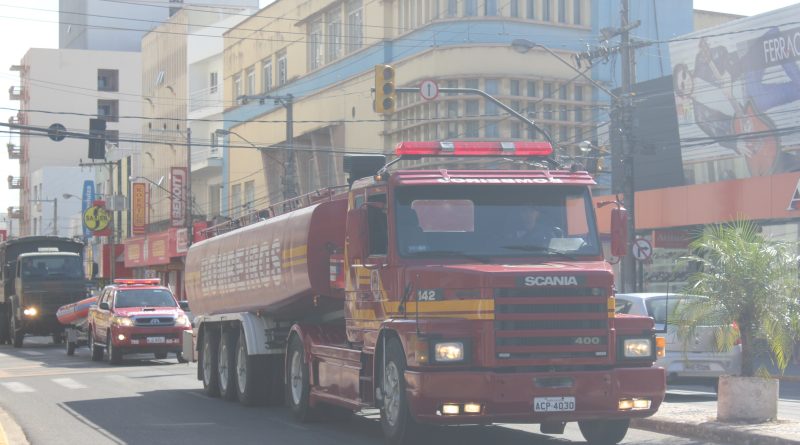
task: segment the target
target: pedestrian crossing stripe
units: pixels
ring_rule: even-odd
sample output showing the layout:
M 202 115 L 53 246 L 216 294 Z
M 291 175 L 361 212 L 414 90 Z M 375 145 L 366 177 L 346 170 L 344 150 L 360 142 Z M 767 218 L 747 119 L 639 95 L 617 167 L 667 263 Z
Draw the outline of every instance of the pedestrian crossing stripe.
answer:
M 52 381 L 69 389 L 80 389 L 87 388 L 87 386 L 80 383 L 73 379 L 69 378 L 57 378 Z
M 35 392 L 35 389 L 31 387 L 20 382 L 3 382 L 2 385 L 12 392 L 19 393 L 24 393 Z

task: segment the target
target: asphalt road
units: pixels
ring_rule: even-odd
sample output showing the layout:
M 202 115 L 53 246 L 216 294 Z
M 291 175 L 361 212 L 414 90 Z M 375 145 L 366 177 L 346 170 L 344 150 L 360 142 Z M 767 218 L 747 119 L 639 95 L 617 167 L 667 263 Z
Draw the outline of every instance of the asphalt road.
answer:
M 147 355 L 126 357 L 121 367 L 92 362 L 87 348 L 79 348 L 74 356 L 68 357 L 62 347 L 53 345 L 45 338 L 28 338 L 22 350 L 0 345 L 0 404 L 21 427 L 31 444 L 42 445 L 70 443 L 105 444 L 234 444 L 241 443 L 354 445 L 383 443 L 376 412 L 345 416 L 341 420 L 304 424 L 296 423 L 283 407 L 245 408 L 236 403 L 207 398 L 203 393 L 201 383 L 196 381 L 196 364 L 178 364 L 175 359 L 155 360 Z M 477 444 L 584 444 L 576 424 L 570 424 L 563 436 L 540 435 L 538 425 L 524 425 L 481 427 L 454 427 L 439 429 L 432 433 L 429 444 Z M 657 445 L 699 445 L 703 442 L 631 429 L 623 443 Z M 688 391 L 688 395 L 679 395 L 678 403 L 713 403 L 712 395 Z

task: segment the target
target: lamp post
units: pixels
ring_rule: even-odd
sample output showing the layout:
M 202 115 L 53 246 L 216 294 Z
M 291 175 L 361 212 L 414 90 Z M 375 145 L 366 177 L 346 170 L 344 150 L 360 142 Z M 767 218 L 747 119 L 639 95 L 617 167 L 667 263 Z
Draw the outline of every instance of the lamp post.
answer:
M 53 235 L 58 237 L 58 201 L 56 197 L 52 199 L 30 199 L 29 202 L 53 202 Z

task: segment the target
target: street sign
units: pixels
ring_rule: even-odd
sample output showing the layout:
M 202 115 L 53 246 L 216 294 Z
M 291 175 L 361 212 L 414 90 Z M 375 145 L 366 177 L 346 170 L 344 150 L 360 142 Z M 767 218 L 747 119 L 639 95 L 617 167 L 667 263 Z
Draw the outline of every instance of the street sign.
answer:
M 421 82 L 419 87 L 420 93 L 423 99 L 428 100 L 433 100 L 437 98 L 439 94 L 439 88 L 437 84 L 434 80 L 426 79 Z
M 55 123 L 48 127 L 48 137 L 52 140 L 58 142 L 62 141 L 66 136 L 66 128 L 61 123 Z
M 645 239 L 640 238 L 635 240 L 634 244 L 632 246 L 632 253 L 635 258 L 640 261 L 645 261 L 651 257 L 653 248 L 649 241 Z
M 107 228 L 111 218 L 109 211 L 104 207 L 94 205 L 86 210 L 83 215 L 83 221 L 86 228 L 93 232 L 98 232 Z

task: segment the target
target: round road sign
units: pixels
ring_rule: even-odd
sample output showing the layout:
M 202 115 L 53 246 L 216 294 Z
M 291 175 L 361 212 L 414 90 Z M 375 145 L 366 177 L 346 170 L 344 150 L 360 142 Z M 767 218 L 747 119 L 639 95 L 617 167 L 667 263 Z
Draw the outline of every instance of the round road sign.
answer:
M 437 98 L 439 94 L 439 88 L 437 84 L 434 80 L 427 79 L 422 81 L 419 88 L 421 97 L 426 100 L 432 100 Z
M 632 246 L 632 253 L 635 258 L 640 261 L 645 261 L 651 257 L 652 253 L 652 246 L 649 241 L 645 239 L 640 238 L 635 240 L 634 244 Z
M 94 206 L 87 208 L 83 215 L 83 222 L 86 228 L 94 232 L 101 231 L 108 227 L 110 220 L 110 214 L 106 208 L 98 206 Z
M 48 137 L 52 140 L 58 142 L 62 141 L 66 136 L 66 129 L 61 123 L 55 123 L 48 127 Z

